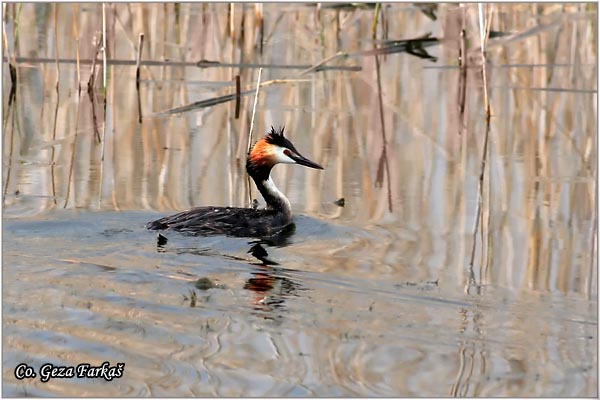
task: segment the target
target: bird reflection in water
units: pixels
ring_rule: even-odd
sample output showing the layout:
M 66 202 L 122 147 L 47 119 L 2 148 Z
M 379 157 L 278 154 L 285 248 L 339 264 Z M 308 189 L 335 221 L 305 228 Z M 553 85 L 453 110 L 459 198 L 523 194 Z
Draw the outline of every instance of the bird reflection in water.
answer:
M 249 242 L 251 246 L 248 252 L 259 261 L 249 263 L 254 267 L 250 277 L 245 282 L 243 288 L 253 292 L 255 295 L 252 301 L 252 307 L 265 319 L 280 320 L 283 316 L 280 311 L 285 310 L 285 301 L 289 296 L 298 296 L 298 291 L 305 290 L 300 284 L 289 278 L 287 269 L 281 267 L 279 263 L 268 258 L 269 255 L 265 247 L 284 247 L 291 244 L 290 238 L 295 234 L 295 224 L 293 222 L 274 236 L 260 238 Z M 165 236 L 159 233 L 157 237 L 157 252 L 162 253 L 171 252 L 177 254 L 193 254 L 201 256 L 220 257 L 236 261 L 247 261 L 246 258 L 216 252 L 211 248 L 185 247 L 172 248 L 167 247 L 168 240 Z
M 245 282 L 244 289 L 249 290 L 255 293 L 253 304 L 255 310 L 260 312 L 260 315 L 268 319 L 279 319 L 283 316 L 277 311 L 283 311 L 285 308 L 285 300 L 291 296 L 297 296 L 298 291 L 304 290 L 300 284 L 285 276 L 285 269 L 281 268 L 278 263 L 268 258 L 268 253 L 263 245 L 274 247 L 284 247 L 290 243 L 289 238 L 295 233 L 295 227 L 293 224 L 278 234 L 268 238 L 264 238 L 254 242 L 248 252 L 260 261 L 260 263 L 252 263 L 256 268 L 252 273 L 252 277 Z

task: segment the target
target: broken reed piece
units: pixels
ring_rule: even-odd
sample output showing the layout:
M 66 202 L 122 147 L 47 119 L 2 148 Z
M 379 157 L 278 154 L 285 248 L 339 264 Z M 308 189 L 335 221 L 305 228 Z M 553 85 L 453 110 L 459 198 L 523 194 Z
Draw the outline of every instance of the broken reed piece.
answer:
M 136 87 L 138 103 L 138 121 L 141 125 L 142 121 L 141 98 L 140 91 L 140 66 L 143 48 L 144 38 L 144 33 L 139 33 L 138 48 L 136 63 Z
M 239 119 L 240 108 L 241 96 L 241 88 L 240 75 L 236 75 L 235 77 L 236 91 L 235 113 L 235 119 Z

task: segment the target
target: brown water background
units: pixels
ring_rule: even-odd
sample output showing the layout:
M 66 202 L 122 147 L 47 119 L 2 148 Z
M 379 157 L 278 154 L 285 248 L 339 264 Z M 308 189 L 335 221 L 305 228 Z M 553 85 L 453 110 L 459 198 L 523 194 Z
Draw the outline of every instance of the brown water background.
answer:
M 494 32 L 486 44 L 486 77 L 491 113 L 482 189 L 481 219 L 474 235 L 486 126 L 478 5 L 439 4 L 432 19 L 412 3 L 384 4 L 375 22 L 376 8 L 299 4 L 100 3 L 27 4 L 4 4 L 3 29 L 3 395 L 122 396 L 597 396 L 597 8 L 595 4 L 491 4 L 483 8 Z M 259 70 L 250 64 L 264 65 L 261 87 L 254 125 L 254 140 L 272 126 L 286 125 L 286 134 L 304 155 L 326 167 L 322 172 L 295 166 L 276 166 L 272 178 L 291 201 L 296 217 L 296 232 L 276 243 L 262 243 L 276 265 L 266 266 L 248 253 L 253 241 L 226 237 L 194 238 L 171 234 L 165 248 L 157 248 L 155 234 L 144 229 L 145 221 L 196 205 L 249 205 L 244 166 L 254 95 L 242 97 L 237 119 L 234 101 L 168 116 L 163 111 L 235 92 L 235 75 L 240 75 L 242 90 L 255 88 Z M 99 365 L 104 361 L 127 364 L 121 379 L 16 380 L 16 364 Z M 440 41 L 425 49 L 436 61 L 402 52 L 376 56 L 361 54 L 389 40 L 421 37 L 429 32 Z M 144 35 L 138 106 L 135 63 L 142 31 Z M 349 53 L 324 64 L 335 69 L 306 71 L 339 52 Z M 12 100 L 9 61 L 16 65 L 16 97 Z M 206 277 L 217 285 L 205 291 L 193 282 Z M 235 64 L 231 66 L 194 66 L 200 60 Z M 130 64 L 102 63 L 107 60 L 131 60 Z M 87 92 L 92 68 L 95 84 Z M 191 63 L 169 66 L 166 60 Z M 332 203 L 344 197 L 343 208 Z M 459 55 L 468 68 L 459 68 Z

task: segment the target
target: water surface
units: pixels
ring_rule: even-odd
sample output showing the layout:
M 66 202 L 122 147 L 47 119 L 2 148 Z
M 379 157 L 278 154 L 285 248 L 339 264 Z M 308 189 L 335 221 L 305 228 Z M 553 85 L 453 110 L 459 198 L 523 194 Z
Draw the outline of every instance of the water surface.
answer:
M 486 127 L 476 6 L 439 5 L 435 21 L 411 4 L 384 5 L 378 24 L 377 39 L 411 39 L 429 33 L 444 41 L 425 50 L 438 61 L 401 52 L 374 57 L 355 54 L 372 48 L 373 7 L 319 8 L 299 4 L 229 5 L 223 4 L 116 4 L 106 6 L 108 59 L 135 60 L 139 32 L 145 32 L 143 60 L 216 61 L 251 64 L 314 65 L 340 51 L 354 54 L 326 65 L 360 68 L 302 73 L 302 69 L 264 68 L 261 81 L 286 80 L 260 89 L 253 139 L 280 124 L 302 154 L 326 167 L 322 172 L 295 166 L 276 166 L 272 178 L 291 201 L 296 218 L 294 229 L 274 238 L 189 237 L 167 231 L 168 243 L 158 246 L 155 232 L 144 230 L 145 222 L 196 205 L 248 205 L 244 162 L 254 96 L 242 97 L 239 120 L 232 102 L 167 117 L 160 112 L 235 91 L 234 75 L 240 74 L 243 90 L 256 86 L 257 68 L 146 65 L 141 68 L 140 101 L 143 118 L 139 124 L 134 65 L 108 65 L 104 89 L 102 65 L 96 65 L 93 103 L 86 90 L 92 64 L 60 62 L 59 67 L 42 59 L 92 59 L 102 26 L 102 4 L 10 4 L 4 17 L 9 47 L 4 56 L 30 57 L 17 62 L 17 98 L 8 108 L 11 83 L 8 62 L 3 63 L 3 392 L 4 396 L 597 396 L 597 276 L 596 217 L 597 33 L 595 5 L 494 5 L 492 30 L 508 34 L 489 40 L 487 78 L 492 113 L 479 228 L 473 235 Z M 99 365 L 125 363 L 124 377 L 107 382 L 102 379 L 15 379 L 17 364 Z M 462 26 L 469 40 L 466 81 L 457 65 Z M 264 14 L 262 55 L 260 49 L 260 9 Z M 462 87 L 465 91 L 464 109 L 459 108 Z

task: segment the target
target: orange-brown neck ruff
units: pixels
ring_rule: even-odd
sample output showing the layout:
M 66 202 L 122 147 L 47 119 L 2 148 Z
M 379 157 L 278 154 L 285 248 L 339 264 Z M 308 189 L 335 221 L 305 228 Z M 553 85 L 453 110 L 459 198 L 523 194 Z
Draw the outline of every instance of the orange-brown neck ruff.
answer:
M 249 156 L 249 161 L 257 167 L 261 168 L 270 168 L 275 164 L 273 148 L 271 144 L 270 145 L 264 137 L 258 141 L 254 146 Z
M 246 167 L 247 172 L 254 181 L 259 191 L 267 204 L 267 208 L 275 211 L 284 215 L 286 219 L 291 219 L 291 208 L 288 200 L 276 187 L 270 177 L 271 168 L 276 164 L 276 155 L 274 147 L 268 140 L 268 136 L 260 140 L 255 144 L 247 160 Z

